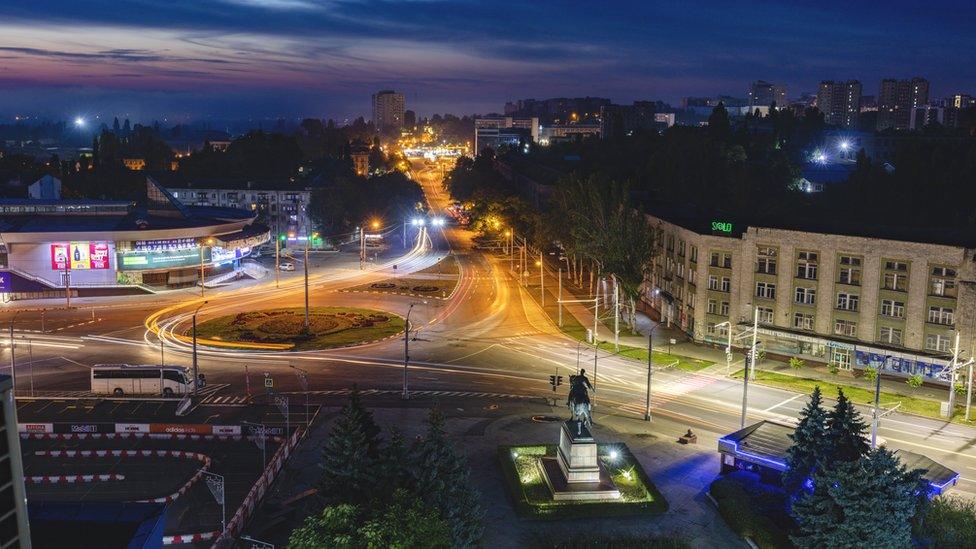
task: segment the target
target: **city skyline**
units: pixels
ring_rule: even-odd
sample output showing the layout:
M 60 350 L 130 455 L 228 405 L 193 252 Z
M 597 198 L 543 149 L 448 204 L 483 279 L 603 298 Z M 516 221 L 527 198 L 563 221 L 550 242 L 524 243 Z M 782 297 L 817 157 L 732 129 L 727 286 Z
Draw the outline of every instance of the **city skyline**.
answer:
M 816 7 L 793 7 L 756 1 L 744 10 L 754 15 L 730 18 L 730 8 L 714 1 L 693 12 L 675 7 L 619 3 L 617 9 L 580 5 L 567 9 L 552 3 L 507 7 L 504 11 L 475 3 L 421 2 L 316 2 L 301 0 L 220 0 L 203 3 L 175 2 L 163 4 L 136 2 L 119 5 L 99 0 L 80 5 L 50 0 L 8 8 L 0 32 L 0 92 L 5 98 L 0 115 L 33 114 L 66 119 L 93 114 L 130 116 L 133 120 L 315 116 L 340 119 L 371 115 L 370 94 L 389 87 L 404 92 L 407 107 L 422 115 L 436 112 L 477 113 L 500 111 L 505 101 L 527 97 L 602 96 L 623 104 L 638 99 L 661 99 L 677 104 L 679 97 L 724 94 L 745 97 L 752 80 L 786 84 L 793 98 L 803 92 L 815 93 L 820 80 L 861 80 L 866 95 L 876 94 L 881 79 L 923 76 L 931 82 L 933 99 L 969 89 L 976 73 L 965 43 L 975 15 L 961 2 L 951 18 L 928 22 L 921 7 L 899 1 L 883 12 L 857 6 L 820 4 Z M 899 48 L 890 48 L 891 35 L 899 36 Z

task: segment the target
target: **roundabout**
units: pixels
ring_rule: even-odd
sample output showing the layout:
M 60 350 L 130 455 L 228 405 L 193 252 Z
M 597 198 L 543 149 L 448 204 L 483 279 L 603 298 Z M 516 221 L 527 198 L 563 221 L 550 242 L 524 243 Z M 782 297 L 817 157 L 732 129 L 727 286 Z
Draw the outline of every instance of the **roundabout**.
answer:
M 367 343 L 387 338 L 402 333 L 405 325 L 403 318 L 395 314 L 371 309 L 344 307 L 314 307 L 309 310 L 308 325 L 306 330 L 304 308 L 279 308 L 242 312 L 209 319 L 197 325 L 198 342 L 205 345 L 216 344 L 223 347 L 234 347 L 251 348 L 256 345 L 286 350 L 300 351 L 330 349 Z M 183 337 L 193 335 L 188 331 Z

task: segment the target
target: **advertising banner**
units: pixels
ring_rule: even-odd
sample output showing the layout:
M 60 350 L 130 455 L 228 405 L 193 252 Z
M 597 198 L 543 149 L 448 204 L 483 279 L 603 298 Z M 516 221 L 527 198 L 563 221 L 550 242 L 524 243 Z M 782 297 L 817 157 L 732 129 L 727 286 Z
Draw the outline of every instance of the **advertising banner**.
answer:
M 200 255 L 199 248 L 179 251 L 140 252 L 117 252 L 117 267 L 119 271 L 134 270 L 145 270 L 190 267 L 198 267 L 200 263 Z M 210 248 L 203 248 L 203 260 L 206 264 L 211 261 Z
M 89 251 L 89 242 L 72 242 L 70 245 L 69 255 L 70 259 L 71 270 L 86 270 L 90 268 Z
M 51 255 L 51 266 L 52 270 L 64 270 L 68 268 L 69 264 L 68 258 L 69 256 L 69 245 L 66 243 L 54 243 L 50 245 Z
M 179 238 L 175 239 L 143 240 L 134 242 L 134 249 L 137 251 L 151 252 L 166 251 L 174 251 L 192 249 L 197 249 L 197 243 L 195 238 Z
M 208 435 L 212 434 L 213 430 L 213 426 L 209 424 L 181 424 L 159 423 L 153 423 L 149 425 L 151 433 L 187 434 Z
M 53 423 L 19 423 L 18 428 L 19 432 L 26 433 L 53 433 Z
M 11 278 L 9 273 L 4 271 L 0 271 L 0 293 L 7 293 L 11 292 Z
M 232 436 L 236 436 L 241 435 L 241 426 L 229 426 L 213 425 L 212 430 L 214 435 Z
M 120 433 L 149 433 L 149 424 L 115 423 L 115 432 Z
M 107 242 L 91 242 L 89 246 L 89 251 L 90 265 L 91 269 L 110 269 L 109 246 Z
M 115 424 L 109 423 L 58 423 L 54 425 L 54 433 L 90 434 L 107 433 L 115 433 Z

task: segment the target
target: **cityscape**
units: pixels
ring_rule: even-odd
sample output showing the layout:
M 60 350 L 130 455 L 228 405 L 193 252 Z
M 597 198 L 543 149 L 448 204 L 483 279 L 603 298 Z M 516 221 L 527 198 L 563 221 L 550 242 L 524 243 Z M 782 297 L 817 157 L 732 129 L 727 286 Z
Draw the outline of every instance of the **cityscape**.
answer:
M 5 8 L 0 37 L 0 519 L 1 548 L 594 548 L 976 548 L 976 411 L 972 411 L 976 357 L 976 63 L 971 52 L 976 6 L 960 3 L 933 23 L 929 7 L 893 0 L 888 7 L 745 5 L 614 2 L 601 4 L 283 0 L 133 2 L 43 0 Z

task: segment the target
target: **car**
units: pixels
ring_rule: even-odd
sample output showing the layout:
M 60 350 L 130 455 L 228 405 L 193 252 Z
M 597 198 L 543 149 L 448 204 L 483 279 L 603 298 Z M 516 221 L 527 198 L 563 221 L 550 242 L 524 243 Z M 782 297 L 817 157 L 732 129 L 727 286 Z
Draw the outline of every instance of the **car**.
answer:
M 283 262 L 279 264 L 279 269 L 282 271 L 293 271 L 295 270 L 295 266 L 293 263 L 289 262 Z

